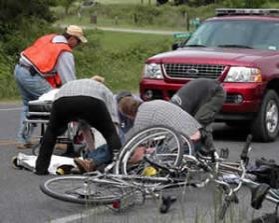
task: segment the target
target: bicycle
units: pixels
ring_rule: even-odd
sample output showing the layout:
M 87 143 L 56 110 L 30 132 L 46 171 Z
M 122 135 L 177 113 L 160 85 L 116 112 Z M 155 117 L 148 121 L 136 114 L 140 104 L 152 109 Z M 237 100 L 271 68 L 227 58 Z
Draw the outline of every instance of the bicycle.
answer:
M 251 205 L 254 209 L 258 210 L 262 207 L 262 203 L 266 200 L 274 204 L 275 204 L 275 209 L 273 214 L 276 219 L 278 215 L 279 199 L 279 189 L 277 184 L 275 184 L 275 181 L 271 182 L 267 181 L 263 183 L 261 178 L 258 179 L 258 175 L 259 173 L 261 177 L 263 173 L 262 171 L 265 170 L 260 168 L 257 170 L 250 169 L 248 172 L 245 170 L 244 176 L 240 178 L 237 179 L 238 183 L 239 184 L 237 185 L 244 186 L 250 189 L 251 195 Z M 272 178 L 272 177 L 276 176 L 272 174 L 271 173 L 268 177 Z M 249 159 L 247 159 L 247 163 L 248 165 Z M 229 184 L 233 182 L 228 182 Z M 277 179 L 278 181 L 278 178 L 274 178 Z M 274 165 L 276 165 L 275 162 Z
M 158 198 L 160 197 L 160 192 L 176 187 L 192 186 L 197 187 L 205 186 L 205 184 L 196 184 L 192 181 L 187 182 L 185 179 L 185 173 L 187 168 L 185 168 L 184 173 L 179 176 L 171 176 L 177 174 L 177 169 L 169 170 L 170 176 L 159 177 L 151 176 L 127 175 L 95 172 L 80 176 L 63 176 L 50 179 L 40 185 L 41 190 L 46 194 L 54 198 L 64 201 L 82 204 L 87 204 L 102 205 L 111 204 L 115 206 L 115 203 L 121 204 L 126 202 L 128 200 L 134 201 L 139 199 L 144 201 L 147 196 Z M 198 162 L 192 156 L 194 162 Z M 209 181 L 204 182 L 208 183 Z
M 224 159 L 219 157 L 217 152 L 212 153 L 212 157 L 196 157 L 193 155 L 182 154 L 181 165 L 170 165 L 163 159 L 157 159 L 148 153 L 144 157 L 144 162 L 155 168 L 160 172 L 165 174 L 155 176 L 103 173 L 90 173 L 83 176 L 66 176 L 50 179 L 40 185 L 41 190 L 46 194 L 54 198 L 65 201 L 82 204 L 99 204 L 106 205 L 111 204 L 115 207 L 121 207 L 121 203 L 125 203 L 127 200 L 134 201 L 140 200 L 144 201 L 147 196 L 158 198 L 161 192 L 173 188 L 189 186 L 198 187 L 203 187 L 213 180 L 217 185 L 221 185 L 219 188 L 225 193 L 226 201 L 222 206 L 220 213 L 220 219 L 224 218 L 225 213 L 230 203 L 226 200 L 233 201 L 232 197 L 234 197 L 236 192 L 240 189 L 241 184 L 233 188 L 221 178 L 223 172 L 219 171 L 220 166 L 224 170 L 228 170 L 240 173 L 240 178 L 243 178 L 245 174 L 245 161 L 247 157 L 248 150 L 251 140 L 248 139 L 241 155 L 241 161 L 237 169 L 232 163 L 226 163 Z M 134 139 L 129 145 L 141 144 L 145 138 L 150 139 L 154 137 L 157 138 L 161 135 L 144 134 L 145 130 L 139 135 L 141 140 Z M 171 131 L 173 136 L 182 138 L 178 133 Z M 174 158 L 170 164 L 174 164 L 173 160 L 180 160 Z M 176 154 L 180 150 L 175 148 Z M 176 141 L 181 147 L 180 141 Z M 165 212 L 169 208 L 165 208 Z M 137 198 L 134 197 L 136 194 Z
M 121 166 L 118 158 L 127 152 L 130 154 L 139 146 L 145 146 L 149 149 L 152 145 L 153 153 L 149 154 L 149 158 L 144 158 L 144 163 L 147 164 L 154 163 L 156 159 L 160 164 L 155 163 L 159 167 L 163 168 L 166 166 L 172 166 L 173 172 L 177 172 L 180 170 L 180 166 L 182 159 L 182 154 L 184 159 L 185 154 L 189 152 L 189 159 L 193 159 L 195 163 L 199 161 L 192 155 L 192 146 L 191 142 L 187 137 L 188 146 L 188 150 L 183 155 L 181 136 L 172 129 L 164 126 L 156 126 L 142 130 L 141 132 L 135 134 L 124 146 L 114 162 L 106 170 L 104 174 L 97 174 L 97 177 L 91 174 L 84 176 L 66 176 L 63 178 L 57 178 L 51 179 L 42 185 L 41 188 L 48 195 L 63 199 L 64 194 L 66 198 L 63 200 L 70 200 L 73 202 L 77 201 L 77 203 L 99 203 L 98 198 L 94 198 L 92 201 L 87 199 L 85 200 L 76 198 L 71 195 L 70 197 L 66 195 L 66 192 L 61 196 L 60 192 L 56 193 L 50 189 L 50 185 L 54 182 L 58 181 L 59 182 L 63 180 L 67 181 L 71 181 L 71 180 L 83 182 L 88 180 L 97 184 L 102 176 L 106 179 L 110 179 L 105 181 L 105 183 L 117 185 L 121 182 L 126 186 L 129 179 L 130 181 L 127 185 L 132 185 L 136 188 L 146 180 L 148 181 L 148 187 L 155 191 L 155 188 L 159 188 L 159 184 L 161 183 L 165 184 L 167 182 L 172 181 L 172 178 L 167 176 L 169 174 L 163 174 L 165 177 L 141 176 L 139 172 L 138 175 L 129 176 L 122 174 L 118 174 L 121 170 Z M 183 185 L 185 181 L 184 176 L 180 180 Z M 115 174 L 108 173 L 114 168 Z M 126 181 L 124 182 L 120 181 L 120 177 Z M 186 141 L 184 137 L 184 144 Z M 129 150 L 130 147 L 133 150 Z M 172 157 L 167 159 L 166 157 Z M 105 193 L 109 195 L 109 192 Z M 101 188 L 104 189 L 103 185 Z
M 279 189 L 273 188 L 272 189 L 269 185 L 258 183 L 253 180 L 248 178 L 245 178 L 241 181 L 243 181 L 243 184 L 249 188 L 250 188 L 252 194 L 251 203 L 254 202 L 253 207 L 256 209 L 260 209 L 263 201 L 266 200 L 267 200 L 275 204 L 275 210 L 274 212 L 277 216 L 279 204 Z M 256 197 L 256 191 L 260 189 L 261 187 L 267 191 L 262 192 L 260 197 Z
M 237 196 L 237 193 L 241 188 L 243 184 L 246 174 L 246 168 L 249 161 L 249 157 L 248 154 L 251 150 L 250 144 L 251 144 L 252 139 L 252 135 L 248 135 L 244 147 L 240 156 L 240 162 L 221 162 L 219 166 L 218 173 L 215 179 L 215 181 L 220 188 L 225 192 L 224 195 L 219 213 L 219 219 L 224 219 L 226 213 L 228 208 L 229 208 L 232 203 L 239 203 L 239 200 Z M 230 183 L 225 177 L 228 176 L 232 176 L 233 174 L 234 178 Z

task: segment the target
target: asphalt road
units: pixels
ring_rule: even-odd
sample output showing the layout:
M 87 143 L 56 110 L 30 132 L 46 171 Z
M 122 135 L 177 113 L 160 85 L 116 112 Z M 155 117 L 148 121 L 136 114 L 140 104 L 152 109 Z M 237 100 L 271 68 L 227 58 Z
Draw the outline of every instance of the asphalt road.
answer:
M 189 223 L 196 222 L 216 222 L 216 199 L 218 196 L 212 184 L 203 189 L 189 188 L 185 189 L 180 198 L 172 207 L 168 214 L 163 215 L 158 213 L 158 203 L 154 200 L 149 200 L 143 205 L 134 207 L 119 213 L 113 211 L 106 207 L 95 207 L 85 206 L 63 202 L 51 198 L 42 193 L 39 188 L 39 184 L 52 176 L 38 176 L 29 171 L 14 169 L 11 164 L 11 158 L 21 152 L 31 154 L 31 150 L 17 150 L 14 141 L 18 123 L 20 105 L 17 103 L 1 104 L 0 105 L 0 147 L 1 151 L 0 162 L 0 222 L 5 223 L 28 223 L 32 222 L 36 223 L 51 222 L 59 223 L 70 222 L 141 222 L 185 222 Z M 246 137 L 248 133 L 244 126 L 237 128 L 230 128 L 222 124 L 214 124 L 215 133 L 214 136 L 217 148 L 226 147 L 230 149 L 230 160 L 236 160 L 240 153 Z M 247 189 L 243 189 L 239 196 L 240 201 L 229 214 L 229 222 L 251 222 L 251 220 L 273 211 L 273 205 L 269 202 L 264 202 L 263 207 L 259 210 L 253 210 L 250 206 L 250 194 Z M 258 157 L 272 158 L 278 160 L 278 153 L 279 143 L 277 139 L 275 142 L 265 144 L 261 143 L 253 143 L 253 149 L 251 156 L 251 161 Z

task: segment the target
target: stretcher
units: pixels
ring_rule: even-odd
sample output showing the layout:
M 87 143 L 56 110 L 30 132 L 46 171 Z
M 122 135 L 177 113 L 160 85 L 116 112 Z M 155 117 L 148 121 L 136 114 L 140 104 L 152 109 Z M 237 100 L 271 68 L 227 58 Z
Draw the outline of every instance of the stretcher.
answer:
M 38 155 L 39 149 L 41 144 L 41 140 L 44 134 L 49 121 L 52 106 L 54 99 L 55 94 L 59 89 L 55 89 L 43 95 L 37 100 L 29 102 L 28 107 L 28 111 L 26 120 L 25 120 L 27 128 L 32 128 L 32 125 L 40 127 L 39 139 L 37 144 L 32 147 L 32 155 Z M 80 125 L 76 122 L 72 122 L 68 124 L 67 131 L 61 136 L 57 137 L 57 144 L 66 144 L 66 151 L 64 151 L 64 155 L 72 157 L 80 156 L 87 144 L 79 130 L 80 130 Z M 95 149 L 96 148 L 106 143 L 106 141 L 103 137 L 101 133 L 94 128 L 91 128 L 91 131 L 94 138 Z M 61 155 L 61 151 L 58 151 L 57 155 Z

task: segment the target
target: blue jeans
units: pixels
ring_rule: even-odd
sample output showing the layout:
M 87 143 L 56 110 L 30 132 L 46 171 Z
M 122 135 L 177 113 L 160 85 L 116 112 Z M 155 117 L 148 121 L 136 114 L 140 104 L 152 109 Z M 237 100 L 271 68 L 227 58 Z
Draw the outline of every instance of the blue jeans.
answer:
M 91 159 L 92 159 L 94 164 L 97 166 L 108 163 L 111 159 L 111 154 L 108 148 L 107 144 L 106 144 L 99 146 L 99 147 L 92 151 L 87 152 L 84 156 L 84 158 Z
M 134 121 L 126 116 L 120 113 L 122 112 L 118 111 L 118 115 L 120 122 L 120 126 L 118 128 L 119 135 L 122 145 L 125 143 L 126 139 L 125 140 L 125 135 L 133 126 Z
M 22 67 L 18 65 L 15 66 L 14 75 L 15 79 L 20 92 L 22 98 L 23 108 L 20 115 L 20 121 L 19 130 L 17 134 L 17 141 L 20 143 L 25 143 L 23 144 L 30 142 L 31 135 L 33 131 L 33 126 L 31 125 L 28 126 L 24 123 L 24 119 L 25 121 L 28 110 L 28 102 L 33 100 L 37 100 L 41 95 L 51 90 L 52 89 L 49 83 L 42 77 L 38 74 L 37 74 L 33 76 L 30 74 L 29 70 L 24 67 Z

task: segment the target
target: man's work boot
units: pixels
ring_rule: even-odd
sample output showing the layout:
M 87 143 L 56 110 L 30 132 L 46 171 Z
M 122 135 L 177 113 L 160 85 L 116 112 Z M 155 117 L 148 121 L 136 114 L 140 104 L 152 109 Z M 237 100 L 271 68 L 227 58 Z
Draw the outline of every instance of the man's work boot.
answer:
M 28 149 L 33 148 L 31 147 L 35 144 L 31 143 L 24 143 L 26 144 L 22 143 L 18 143 L 20 144 L 17 144 L 17 149 Z
M 74 158 L 74 162 L 77 166 L 81 173 L 90 172 L 95 171 L 96 170 L 96 166 L 94 165 L 93 161 L 89 159 L 85 159 L 83 160 L 78 158 Z

